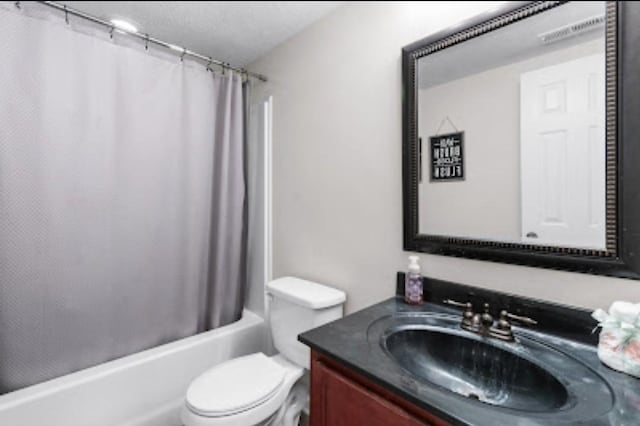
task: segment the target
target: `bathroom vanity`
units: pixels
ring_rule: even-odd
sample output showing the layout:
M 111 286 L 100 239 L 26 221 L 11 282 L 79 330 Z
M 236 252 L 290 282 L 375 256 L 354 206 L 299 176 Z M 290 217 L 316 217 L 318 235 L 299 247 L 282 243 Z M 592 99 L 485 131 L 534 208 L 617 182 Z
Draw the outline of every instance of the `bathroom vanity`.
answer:
M 418 252 L 640 280 L 640 199 L 637 195 L 640 173 L 637 166 L 640 105 L 638 98 L 639 76 L 640 2 L 586 1 L 511 2 L 481 16 L 408 45 L 402 51 L 404 250 Z M 426 304 L 411 307 L 403 302 L 404 278 L 399 276 L 397 296 L 299 336 L 299 340 L 311 348 L 311 426 L 386 425 L 546 426 L 559 425 L 640 425 L 640 380 L 609 369 L 598 360 L 596 323 L 587 311 L 427 278 L 425 284 Z
M 363 375 L 357 373 L 352 369 L 328 356 L 324 356 L 320 352 L 312 351 L 311 368 L 312 385 L 311 408 L 311 424 L 325 426 L 342 424 L 357 425 L 393 425 L 414 426 L 427 424 L 437 426 L 450 424 L 417 405 L 411 403 L 369 380 Z
M 338 425 L 451 425 L 484 426 L 522 424 L 539 426 L 558 425 L 631 425 L 640 423 L 640 380 L 617 372 L 601 364 L 596 354 L 597 334 L 592 333 L 595 323 L 586 311 L 443 281 L 427 279 L 428 301 L 420 306 L 406 305 L 401 297 L 392 298 L 324 326 L 299 335 L 299 340 L 311 347 L 311 426 Z M 502 309 L 537 320 L 538 324 L 524 327 L 513 324 L 514 341 L 508 341 L 466 330 L 462 327 L 462 311 L 441 302 L 452 299 L 472 302 L 475 310 L 482 312 L 484 303 L 490 303 L 490 313 L 496 318 Z M 399 290 L 403 280 L 399 275 Z

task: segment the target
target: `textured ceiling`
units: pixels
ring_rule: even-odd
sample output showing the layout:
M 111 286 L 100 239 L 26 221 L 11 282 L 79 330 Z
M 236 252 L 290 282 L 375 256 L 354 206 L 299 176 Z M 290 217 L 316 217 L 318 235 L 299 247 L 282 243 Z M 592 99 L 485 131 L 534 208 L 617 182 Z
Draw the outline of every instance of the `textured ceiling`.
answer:
M 257 59 L 276 46 L 303 29 L 324 16 L 343 3 L 338 1 L 293 1 L 265 2 L 253 1 L 62 1 L 68 6 L 104 19 L 121 18 L 134 22 L 140 31 L 163 40 L 238 66 L 245 66 Z

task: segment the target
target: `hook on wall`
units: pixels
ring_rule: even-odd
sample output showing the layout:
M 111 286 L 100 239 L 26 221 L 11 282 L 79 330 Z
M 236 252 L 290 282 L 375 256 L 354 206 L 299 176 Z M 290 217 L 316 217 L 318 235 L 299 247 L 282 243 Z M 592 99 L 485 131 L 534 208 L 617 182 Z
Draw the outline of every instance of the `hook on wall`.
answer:
M 458 128 L 455 125 L 452 121 L 449 116 L 446 116 L 440 123 L 437 130 L 436 131 L 436 136 L 440 135 L 440 132 L 444 124 L 448 122 L 450 125 L 455 131 L 455 132 L 459 132 Z

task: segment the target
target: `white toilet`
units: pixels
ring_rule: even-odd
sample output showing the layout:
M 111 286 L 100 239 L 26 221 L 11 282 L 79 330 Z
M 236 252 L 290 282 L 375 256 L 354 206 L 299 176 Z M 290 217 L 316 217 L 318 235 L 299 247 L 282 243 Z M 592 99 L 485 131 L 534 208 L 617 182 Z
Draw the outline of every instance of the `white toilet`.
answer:
M 258 353 L 236 358 L 213 367 L 196 378 L 189 386 L 182 412 L 182 420 L 185 426 L 252 426 L 256 425 L 293 426 L 297 424 L 301 412 L 308 403 L 308 387 L 300 380 L 305 370 L 309 368 L 310 358 L 309 348 L 297 341 L 298 334 L 342 317 L 346 296 L 344 292 L 315 283 L 292 277 L 284 277 L 266 284 L 269 298 L 269 321 L 275 347 L 280 353 L 271 357 Z

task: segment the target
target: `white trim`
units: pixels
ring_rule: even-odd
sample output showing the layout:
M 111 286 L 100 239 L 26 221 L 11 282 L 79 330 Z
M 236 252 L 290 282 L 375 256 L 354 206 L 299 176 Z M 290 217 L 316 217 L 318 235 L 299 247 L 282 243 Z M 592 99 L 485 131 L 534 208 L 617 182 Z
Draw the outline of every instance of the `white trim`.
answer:
M 264 102 L 263 106 L 264 120 L 264 139 L 265 144 L 264 167 L 264 179 L 265 185 L 264 189 L 265 211 L 265 248 L 264 252 L 265 258 L 265 284 L 269 282 L 273 279 L 273 258 L 272 253 L 273 249 L 272 232 L 272 138 L 273 116 L 273 96 L 268 96 Z

